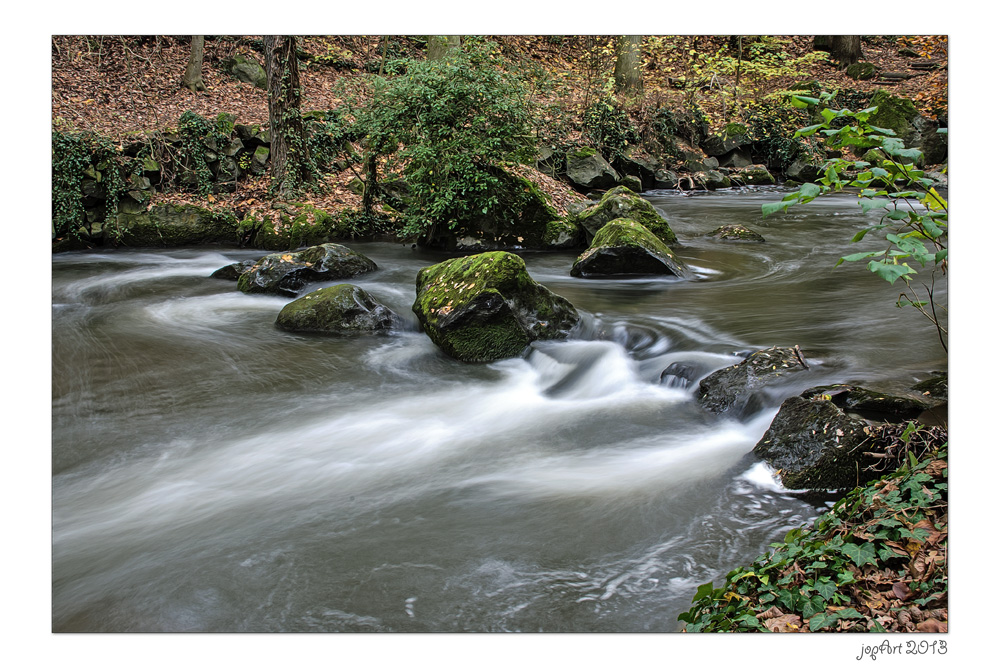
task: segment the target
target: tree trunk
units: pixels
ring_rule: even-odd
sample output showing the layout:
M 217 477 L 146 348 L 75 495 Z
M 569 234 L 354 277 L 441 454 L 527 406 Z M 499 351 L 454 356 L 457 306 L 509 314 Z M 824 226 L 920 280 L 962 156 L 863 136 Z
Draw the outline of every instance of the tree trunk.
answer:
M 461 44 L 461 38 L 458 34 L 448 36 L 429 36 L 427 48 L 427 60 L 442 60 L 449 51 L 460 48 Z
M 300 108 L 301 94 L 294 36 L 264 36 L 265 54 L 265 68 L 267 76 L 268 105 L 271 135 L 270 153 L 272 176 L 272 188 L 280 195 L 289 195 L 314 179 Z
M 377 188 L 378 172 L 376 155 L 372 153 L 365 158 L 365 181 L 362 199 L 362 208 L 364 213 L 368 216 L 374 216 L 374 199 Z
M 616 92 L 631 95 L 636 95 L 642 92 L 643 87 L 641 67 L 641 46 L 642 36 L 619 36 L 616 41 L 616 59 L 614 71 L 615 87 Z
M 832 56 L 837 62 L 840 68 L 842 69 L 859 61 L 862 55 L 860 35 L 850 35 L 844 36 L 838 35 L 832 37 L 830 51 Z
M 202 69 L 204 46 L 204 36 L 198 35 L 191 37 L 191 48 L 190 55 L 187 67 L 181 81 L 181 86 L 194 92 L 207 90 L 202 77 Z

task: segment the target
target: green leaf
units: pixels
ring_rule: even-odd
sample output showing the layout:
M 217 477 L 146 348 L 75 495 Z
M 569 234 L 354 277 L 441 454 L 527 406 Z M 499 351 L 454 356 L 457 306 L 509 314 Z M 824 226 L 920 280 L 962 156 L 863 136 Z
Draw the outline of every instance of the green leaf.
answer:
M 916 271 L 904 263 L 902 264 L 894 264 L 882 262 L 871 261 L 868 265 L 869 270 L 893 285 L 897 279 L 902 278 L 906 279 L 909 274 L 915 274 Z
M 874 545 L 867 542 L 860 545 L 853 543 L 845 543 L 841 549 L 841 552 L 855 563 L 859 567 L 867 563 L 875 564 L 876 562 Z
M 869 258 L 882 255 L 883 253 L 879 251 L 870 251 L 866 252 L 856 253 L 841 257 L 836 266 L 838 266 L 844 262 L 851 262 L 858 261 Z
M 821 187 L 814 183 L 805 183 L 799 187 L 799 195 L 803 198 L 814 198 L 821 193 Z
M 766 203 L 761 206 L 763 218 L 771 214 L 775 213 L 780 210 L 787 210 L 789 204 L 782 202 L 778 202 L 774 203 Z
M 870 130 L 889 136 L 896 136 L 896 134 L 893 130 L 886 128 L 882 128 L 874 126 L 870 126 Z
M 807 108 L 812 105 L 818 105 L 820 101 L 818 98 L 796 95 L 791 95 L 791 101 L 792 105 L 797 108 Z
M 823 124 L 816 124 L 797 130 L 793 136 L 793 138 L 801 137 L 810 136 L 816 133 L 817 131 L 826 126 Z
M 831 581 L 828 577 L 823 577 L 814 586 L 817 592 L 826 600 L 830 600 L 837 590 L 837 585 Z
M 709 582 L 700 586 L 699 586 L 695 595 L 692 600 L 692 602 L 696 602 L 701 599 L 711 596 L 714 591 L 714 587 L 712 582 Z

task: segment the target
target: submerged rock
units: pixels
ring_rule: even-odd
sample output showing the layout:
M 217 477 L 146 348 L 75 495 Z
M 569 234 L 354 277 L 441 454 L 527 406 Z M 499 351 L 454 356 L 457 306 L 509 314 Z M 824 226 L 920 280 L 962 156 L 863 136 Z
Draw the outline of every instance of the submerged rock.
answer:
M 413 309 L 424 330 L 434 343 L 451 357 L 468 362 L 486 362 L 516 356 L 533 340 L 565 338 L 580 319 L 580 315 L 570 302 L 537 283 L 530 277 L 521 258 L 502 250 L 453 259 L 422 269 L 417 276 L 416 287 L 417 294 Z
M 730 413 L 739 418 L 743 418 L 764 407 L 762 390 L 779 384 L 789 375 L 809 370 L 803 356 L 797 346 L 793 348 L 776 347 L 755 351 L 740 363 L 714 372 L 700 382 L 697 397 L 702 406 L 712 412 L 721 414 Z
M 281 294 L 294 297 L 307 283 L 348 278 L 375 270 L 377 265 L 365 256 L 338 244 L 326 243 L 292 253 L 272 253 L 258 260 L 238 278 L 238 288 L 245 293 Z
M 741 225 L 731 224 L 733 225 L 724 225 L 710 232 L 709 236 L 718 240 L 727 241 L 756 242 L 765 242 L 765 238 L 758 233 L 748 228 Z
M 676 244 L 677 239 L 669 225 L 649 202 L 627 188 L 620 186 L 606 192 L 598 203 L 589 207 L 577 216 L 576 220 L 586 231 L 591 238 L 610 221 L 628 217 L 642 225 L 666 244 Z
M 340 284 L 313 291 L 285 305 L 277 316 L 276 326 L 283 330 L 297 332 L 342 333 L 384 332 L 398 327 L 401 323 L 399 316 L 360 287 L 348 284 Z
M 645 227 L 634 220 L 624 218 L 608 222 L 597 232 L 590 247 L 577 259 L 570 272 L 573 277 L 587 277 L 617 275 L 673 275 L 684 278 L 691 277 L 691 272 L 682 261 L 676 258 L 671 250 L 664 243 Z

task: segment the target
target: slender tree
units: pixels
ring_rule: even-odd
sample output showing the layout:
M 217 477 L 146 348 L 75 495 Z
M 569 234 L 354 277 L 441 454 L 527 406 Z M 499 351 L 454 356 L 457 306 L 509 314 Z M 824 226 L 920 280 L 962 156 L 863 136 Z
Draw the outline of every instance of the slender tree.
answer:
M 267 76 L 268 105 L 271 134 L 271 152 L 272 188 L 280 195 L 290 194 L 313 180 L 313 171 L 301 113 L 301 91 L 296 54 L 296 41 L 294 36 L 264 36 L 265 54 L 265 68 Z
M 461 37 L 458 35 L 451 35 L 447 36 L 429 36 L 427 43 L 427 60 L 442 60 L 448 52 L 461 47 Z
M 641 46 L 642 36 L 619 36 L 616 41 L 616 58 L 614 71 L 615 87 L 616 92 L 632 95 L 636 95 L 642 92 L 643 86 L 641 70 Z
M 195 35 L 191 37 L 191 47 L 189 59 L 185 72 L 181 80 L 181 86 L 194 92 L 207 90 L 202 77 L 202 70 L 204 47 L 204 36 L 200 35 Z

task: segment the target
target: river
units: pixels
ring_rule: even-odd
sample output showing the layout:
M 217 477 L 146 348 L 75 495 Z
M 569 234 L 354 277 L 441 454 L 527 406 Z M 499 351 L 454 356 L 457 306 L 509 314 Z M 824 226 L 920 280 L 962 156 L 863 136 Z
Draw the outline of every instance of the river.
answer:
M 780 199 L 786 188 L 768 187 L 692 194 L 647 193 L 682 242 L 676 253 L 695 270 L 698 279 L 586 280 L 568 276 L 575 253 L 524 253 L 530 275 L 585 312 L 584 324 L 571 340 L 537 344 L 522 358 L 474 366 L 448 359 L 418 329 L 411 308 L 417 271 L 446 257 L 389 242 L 344 243 L 374 259 L 380 270 L 353 280 L 405 318 L 407 329 L 390 335 L 341 338 L 291 334 L 274 328 L 274 319 L 288 298 L 241 294 L 233 283 L 208 277 L 224 264 L 264 255 L 262 251 L 220 247 L 64 253 L 52 257 L 52 614 L 54 631 L 355 632 L 519 631 L 532 632 L 674 632 L 698 585 L 722 577 L 825 509 L 823 499 L 782 490 L 751 453 L 784 397 L 814 385 L 840 381 L 880 383 L 923 379 L 948 364 L 931 326 L 913 309 L 894 306 L 899 291 L 856 265 L 833 266 L 840 255 L 880 246 L 846 242 L 876 215 L 863 215 L 851 195 L 830 196 L 760 221 L 760 204 Z M 774 345 L 801 346 L 811 370 L 744 421 L 709 414 L 693 400 L 694 384 L 660 380 L 661 371 L 679 361 L 703 375 L 741 360 L 738 354 Z M 704 234 L 729 222 L 748 225 L 767 237 L 764 244 L 720 243 Z

